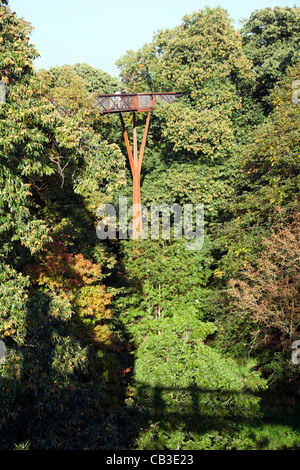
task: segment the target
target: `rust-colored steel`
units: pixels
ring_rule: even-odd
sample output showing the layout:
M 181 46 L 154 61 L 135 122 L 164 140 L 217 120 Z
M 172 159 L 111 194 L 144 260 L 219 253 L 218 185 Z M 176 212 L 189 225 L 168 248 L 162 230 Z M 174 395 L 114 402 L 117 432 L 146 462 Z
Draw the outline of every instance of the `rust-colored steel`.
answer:
M 119 113 L 125 142 L 127 150 L 133 181 L 133 239 L 137 239 L 142 236 L 142 218 L 141 201 L 140 176 L 142 164 L 150 122 L 151 112 L 154 108 L 156 102 L 164 102 L 170 104 L 174 102 L 177 97 L 182 96 L 182 93 L 172 92 L 167 93 L 150 93 L 128 94 L 118 93 L 114 94 L 98 95 L 96 99 L 95 109 L 104 114 Z M 148 112 L 141 146 L 139 155 L 138 151 L 136 121 L 136 112 Z M 130 144 L 124 120 L 122 114 L 125 112 L 133 112 L 133 154 Z
M 124 138 L 128 154 L 130 165 L 132 171 L 133 173 L 134 166 L 134 162 L 130 145 L 128 136 L 123 117 L 121 112 L 120 115 L 120 116 L 123 133 Z
M 95 109 L 105 114 L 111 113 L 128 112 L 144 112 L 153 110 L 156 102 L 164 102 L 170 104 L 174 102 L 177 97 L 182 96 L 182 93 L 170 92 L 168 93 L 150 93 L 128 94 L 114 94 L 98 95 L 96 98 Z
M 143 138 L 143 142 L 140 150 L 140 154 L 138 156 L 137 134 L 136 123 L 136 119 L 135 112 L 133 112 L 133 156 L 130 145 L 122 113 L 120 113 L 120 117 L 123 131 L 124 138 L 126 145 L 132 174 L 133 182 L 133 232 L 132 236 L 134 240 L 138 238 L 142 235 L 142 221 L 141 202 L 140 179 L 141 167 L 149 125 L 150 119 L 150 111 L 148 114 L 146 125 Z

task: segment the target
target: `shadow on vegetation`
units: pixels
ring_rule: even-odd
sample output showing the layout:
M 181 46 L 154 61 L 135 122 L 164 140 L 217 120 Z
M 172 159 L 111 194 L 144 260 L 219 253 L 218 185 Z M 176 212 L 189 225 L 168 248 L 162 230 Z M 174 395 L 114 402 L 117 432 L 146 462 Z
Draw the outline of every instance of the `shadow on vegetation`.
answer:
M 187 387 L 175 387 L 153 386 L 142 384 L 136 384 L 136 398 L 141 407 L 144 420 L 142 425 L 145 436 L 142 440 L 143 449 L 154 450 L 176 450 L 180 449 L 193 450 L 257 450 L 266 449 L 285 450 L 295 450 L 300 449 L 300 407 L 288 408 L 281 406 L 275 408 L 267 408 L 264 402 L 264 393 L 260 393 L 261 404 L 257 407 L 257 399 L 260 394 L 249 391 L 238 391 L 219 389 L 203 389 L 194 384 Z M 272 437 L 272 426 L 286 427 L 281 434 L 276 435 L 276 429 Z M 262 413 L 258 417 L 258 411 Z
M 253 448 L 267 448 L 269 440 L 267 436 L 258 440 L 254 431 L 262 424 L 256 415 L 257 410 L 249 407 L 246 414 L 236 401 L 237 397 L 251 398 L 256 395 L 248 391 L 238 392 L 227 390 L 202 389 L 194 384 L 188 387 L 176 387 L 150 386 L 146 384 L 136 384 L 132 375 L 124 373 L 134 366 L 124 327 L 119 340 L 105 349 L 91 340 L 91 330 L 81 321 L 62 320 L 53 315 L 52 300 L 47 294 L 38 294 L 28 302 L 26 321 L 26 339 L 22 346 L 9 345 L 12 353 L 7 360 L 7 376 L 1 378 L 2 412 L 0 418 L 2 425 L 0 449 L 50 449 L 99 449 L 108 450 L 135 449 L 141 430 L 151 433 L 150 441 L 143 447 L 152 450 L 175 450 L 171 443 L 173 433 L 180 431 L 188 450 L 197 449 L 196 436 L 218 432 L 225 441 L 219 445 L 226 447 L 226 436 L 230 444 L 230 435 L 238 432 L 239 426 L 249 426 L 249 439 L 253 440 Z M 282 414 L 278 408 L 278 413 L 272 414 L 272 424 L 288 422 L 289 417 Z M 128 387 L 134 385 L 134 398 L 128 398 Z M 293 419 L 294 429 L 300 431 L 300 419 L 296 425 Z
M 214 449 L 224 450 L 235 449 L 250 450 L 271 449 L 300 449 L 300 407 L 294 402 L 287 407 L 285 401 L 285 393 L 279 394 L 277 404 L 267 391 L 251 391 L 248 387 L 243 390 L 219 387 L 219 389 L 202 388 L 193 381 L 193 374 L 191 370 L 191 383 L 187 386 L 166 386 L 159 383 L 160 377 L 151 376 L 150 372 L 145 370 L 145 377 L 150 377 L 151 383 L 156 385 L 149 385 L 146 378 L 144 383 L 136 381 L 133 373 L 132 382 L 132 395 L 127 401 L 127 406 L 132 409 L 132 417 L 139 426 L 139 432 L 131 444 L 131 448 L 150 450 L 191 450 Z M 128 280 L 125 267 L 121 259 L 119 266 L 119 272 L 115 279 L 127 294 L 127 301 L 120 303 L 119 310 L 124 306 L 135 313 L 130 319 L 134 323 L 133 330 L 138 328 L 138 323 L 140 319 L 136 314 L 138 305 L 134 299 L 143 299 L 143 286 L 140 280 L 132 276 Z M 137 359 L 139 355 L 138 349 L 136 355 Z M 145 367 L 148 361 L 144 361 Z
M 5 365 L 5 371 L 0 380 L 0 392 L 2 400 L 0 418 L 0 450 L 19 449 L 40 450 L 55 449 L 120 449 L 127 448 L 138 432 L 128 426 L 128 412 L 124 405 L 128 383 L 126 372 L 131 366 L 129 353 L 123 331 L 107 348 L 92 339 L 93 333 L 90 327 L 77 317 L 63 320 L 56 315 L 52 300 L 47 294 L 38 293 L 28 301 L 25 324 L 26 334 L 24 344 L 18 345 L 7 339 L 6 343 L 9 351 Z
M 130 335 L 117 315 L 110 319 L 104 319 L 101 323 L 113 332 L 112 340 L 108 345 L 95 340 L 93 332 L 94 325 L 75 314 L 70 318 L 65 314 L 62 306 L 55 306 L 53 298 L 46 293 L 35 290 L 27 302 L 27 311 L 23 326 L 26 331 L 24 343 L 18 344 L 8 337 L 5 341 L 9 352 L 0 381 L 0 395 L 2 400 L 0 412 L 0 449 L 58 450 L 67 449 L 93 449 L 114 450 L 139 448 L 138 440 L 147 432 L 150 437 L 142 446 L 152 450 L 160 449 L 173 450 L 186 445 L 189 450 L 198 449 L 197 436 L 219 432 L 219 436 L 229 436 L 238 432 L 240 426 L 249 426 L 249 436 L 255 448 L 265 448 L 268 444 L 268 437 L 258 439 L 254 432 L 262 423 L 257 417 L 257 408 L 249 406 L 246 414 L 235 400 L 242 396 L 251 399 L 253 393 L 227 390 L 202 389 L 193 383 L 188 387 L 162 387 L 136 383 L 134 379 L 134 360 Z M 85 247 L 95 242 L 95 228 L 86 229 L 90 219 L 88 211 L 82 211 L 82 200 L 75 212 L 66 210 L 62 215 L 61 204 L 62 199 L 60 195 L 57 199 L 57 213 L 66 218 L 68 223 L 62 226 L 62 234 L 76 230 L 78 243 L 85 237 Z M 289 424 L 296 431 L 300 431 L 300 420 L 282 413 L 279 406 L 276 413 L 271 413 L 270 424 Z M 112 287 L 129 286 L 126 282 L 122 261 L 114 269 L 106 284 Z M 132 279 L 133 287 L 141 290 L 136 279 Z M 181 436 L 179 445 L 173 438 L 179 432 Z M 219 444 L 226 448 L 226 438 Z M 215 434 L 211 439 L 211 446 L 217 438 Z M 53 194 L 54 207 L 56 202 Z

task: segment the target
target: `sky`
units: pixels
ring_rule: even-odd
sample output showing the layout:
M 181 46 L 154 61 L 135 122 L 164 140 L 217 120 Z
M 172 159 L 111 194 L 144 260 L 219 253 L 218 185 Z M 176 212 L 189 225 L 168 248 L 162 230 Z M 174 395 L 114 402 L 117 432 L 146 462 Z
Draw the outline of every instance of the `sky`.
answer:
M 249 18 L 252 12 L 261 8 L 280 6 L 288 6 L 293 7 L 297 0 L 288 1 L 274 0 L 253 0 L 246 2 L 227 0 L 211 1 L 189 0 L 45 0 L 9 0 L 10 8 L 20 17 L 31 23 L 34 28 L 30 41 L 35 45 L 41 56 L 34 62 L 37 69 L 85 62 L 115 77 L 119 74 L 116 61 L 129 50 L 135 51 L 147 43 L 151 42 L 155 33 L 162 29 L 173 28 L 181 23 L 182 17 L 187 14 L 191 14 L 207 6 L 214 8 L 218 5 L 227 10 L 237 29 L 241 26 L 240 20 Z

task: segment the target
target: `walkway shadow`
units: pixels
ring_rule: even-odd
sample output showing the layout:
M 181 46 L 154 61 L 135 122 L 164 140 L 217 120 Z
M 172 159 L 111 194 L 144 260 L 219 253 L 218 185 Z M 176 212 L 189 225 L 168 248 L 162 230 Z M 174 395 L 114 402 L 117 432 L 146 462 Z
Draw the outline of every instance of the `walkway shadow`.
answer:
M 139 445 L 146 450 L 176 450 L 180 449 L 193 450 L 214 449 L 225 450 L 246 449 L 256 450 L 267 449 L 273 438 L 270 434 L 272 425 L 288 426 L 295 435 L 289 446 L 284 442 L 276 442 L 277 450 L 300 449 L 299 435 L 300 431 L 300 407 L 294 409 L 294 416 L 292 420 L 280 413 L 265 416 L 261 413 L 264 409 L 264 393 L 255 393 L 248 390 L 242 391 L 219 389 L 206 389 L 199 387 L 194 383 L 186 387 L 151 386 L 143 383 L 136 383 L 136 390 L 137 401 L 142 409 L 144 436 L 139 438 Z M 261 434 L 260 430 L 264 424 L 268 426 L 268 435 Z M 263 402 L 258 402 L 260 397 Z

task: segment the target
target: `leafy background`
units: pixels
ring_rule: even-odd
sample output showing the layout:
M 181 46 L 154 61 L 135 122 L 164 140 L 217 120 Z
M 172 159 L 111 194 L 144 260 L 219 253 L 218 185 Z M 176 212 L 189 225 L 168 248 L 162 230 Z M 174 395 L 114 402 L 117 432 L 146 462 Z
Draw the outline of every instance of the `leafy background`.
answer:
M 187 449 L 254 449 L 299 449 L 299 367 L 291 362 L 292 342 L 299 337 L 299 107 L 292 103 L 292 83 L 299 79 L 299 8 L 267 8 L 255 11 L 237 32 L 223 8 L 206 8 L 185 16 L 176 28 L 157 32 L 150 43 L 119 58 L 119 80 L 84 63 L 35 71 L 32 63 L 38 52 L 30 43 L 31 25 L 11 11 L 6 1 L 0 1 L 0 78 L 5 87 L 6 102 L 0 106 L 0 337 L 7 346 L 6 362 L 0 365 L 0 417 L 1 449 Z M 201 251 L 186 251 L 185 240 L 98 240 L 96 209 L 101 203 L 117 203 L 120 195 L 131 199 L 131 177 L 118 117 L 95 114 L 93 105 L 96 94 L 113 93 L 122 87 L 129 92 L 184 91 L 184 96 L 171 105 L 157 106 L 153 112 L 142 171 L 142 202 L 149 208 L 152 203 L 204 204 L 205 210 L 205 244 Z M 140 114 L 137 119 L 140 140 L 146 116 Z M 132 124 L 130 115 L 125 116 L 127 127 Z

